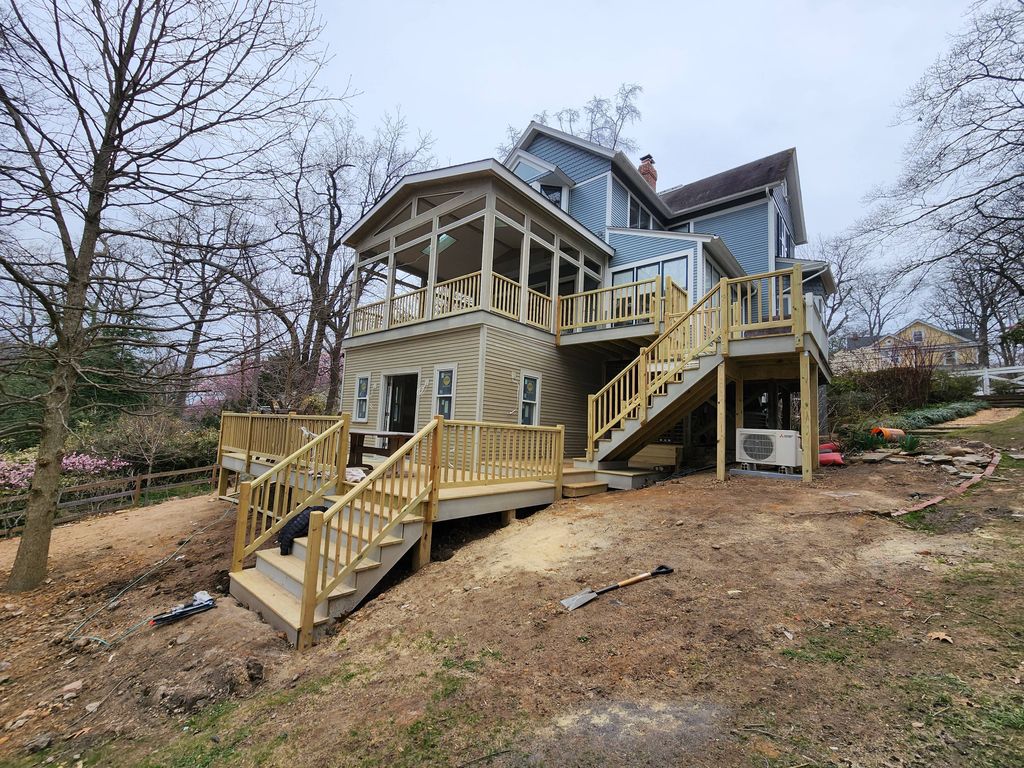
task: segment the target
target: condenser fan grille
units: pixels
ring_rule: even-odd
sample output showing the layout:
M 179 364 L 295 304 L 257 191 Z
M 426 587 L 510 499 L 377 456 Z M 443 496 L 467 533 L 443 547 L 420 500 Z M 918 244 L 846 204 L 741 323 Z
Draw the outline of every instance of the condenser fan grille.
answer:
M 744 434 L 742 444 L 744 453 L 752 460 L 756 462 L 767 462 L 772 458 L 775 451 L 775 439 L 773 435 L 757 434 Z

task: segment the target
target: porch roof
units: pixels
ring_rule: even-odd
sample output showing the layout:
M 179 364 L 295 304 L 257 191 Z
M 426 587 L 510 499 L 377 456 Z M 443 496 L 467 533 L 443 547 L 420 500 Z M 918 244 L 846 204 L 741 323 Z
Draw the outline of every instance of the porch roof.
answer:
M 607 243 L 595 235 L 498 161 L 492 158 L 404 176 L 381 200 L 346 232 L 343 239 L 345 245 L 355 248 L 360 240 L 393 208 L 396 200 L 413 191 L 433 185 L 471 178 L 496 177 L 539 206 L 550 215 L 572 230 L 576 235 L 608 256 L 614 255 L 614 249 Z

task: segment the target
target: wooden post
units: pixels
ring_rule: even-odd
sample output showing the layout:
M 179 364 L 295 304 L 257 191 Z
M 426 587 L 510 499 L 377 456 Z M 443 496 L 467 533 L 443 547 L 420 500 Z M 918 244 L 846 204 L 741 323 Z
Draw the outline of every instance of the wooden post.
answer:
M 298 632 L 297 647 L 302 651 L 312 646 L 312 636 L 318 588 L 318 577 L 321 554 L 324 515 L 322 511 L 315 511 L 310 514 L 300 610 L 300 624 Z
M 818 374 L 819 368 L 816 360 L 811 360 L 810 380 L 811 394 L 812 448 L 813 446 L 812 459 L 813 469 L 820 469 L 820 454 L 819 450 L 820 436 L 820 426 Z
M 638 392 L 640 400 L 640 412 L 639 416 L 641 424 L 646 423 L 647 416 L 648 396 L 648 347 L 643 347 L 640 351 L 640 361 L 638 375 Z
M 793 331 L 795 338 L 795 346 L 798 351 L 803 349 L 806 326 L 805 310 L 802 280 L 802 267 L 797 263 L 793 268 L 790 291 L 791 295 Z
M 337 447 L 337 457 L 335 491 L 337 493 L 341 491 L 341 485 L 345 480 L 349 449 L 350 447 L 350 432 L 351 414 L 347 413 L 343 413 L 341 418 L 343 426 L 341 427 L 338 446 Z
M 730 292 L 729 291 L 729 279 L 722 277 L 719 283 L 719 308 L 721 343 L 721 353 L 723 357 L 728 357 L 729 352 L 731 317 L 732 312 Z
M 594 444 L 595 440 L 594 436 L 595 426 L 595 394 L 588 394 L 587 407 L 587 451 L 586 456 L 588 461 L 592 461 L 594 457 Z
M 555 288 L 556 293 L 556 297 L 554 305 L 554 331 L 556 339 L 556 345 L 560 345 L 560 341 L 562 324 L 562 306 L 561 308 L 562 297 L 557 294 L 557 285 Z
M 236 513 L 236 524 L 230 572 L 238 572 L 242 570 L 244 558 L 245 538 L 248 523 L 251 500 L 251 482 L 247 481 L 239 483 L 239 495 Z
M 800 395 L 802 462 L 802 478 L 804 482 L 812 481 L 813 465 L 813 454 L 817 452 L 817 445 L 813 444 L 812 428 L 810 378 L 810 360 L 809 353 L 805 351 L 800 354 Z
M 140 503 L 142 487 L 142 475 L 136 475 L 133 493 L 133 497 L 132 506 L 136 506 Z
M 720 481 L 725 481 L 727 476 L 726 469 L 726 371 L 724 361 L 717 366 L 717 428 L 716 455 L 717 477 Z
M 556 463 L 555 472 L 555 500 L 562 498 L 563 486 L 563 482 L 564 442 L 564 425 L 558 425 L 558 431 L 555 443 L 555 459 Z
M 510 525 L 516 518 L 516 512 L 515 508 L 510 510 L 505 510 L 501 511 L 501 521 L 500 525 L 503 527 Z
M 252 449 L 253 417 L 252 412 L 247 415 L 246 449 L 245 460 L 245 472 L 251 475 Z
M 736 376 L 734 383 L 735 389 L 735 414 L 734 421 L 737 429 L 743 428 L 744 406 L 744 391 L 742 374 L 742 370 L 737 367 Z
M 430 562 L 432 537 L 432 524 L 436 516 L 441 479 L 440 465 L 441 443 L 444 427 L 444 417 L 437 415 L 435 419 L 435 427 L 432 434 L 430 461 L 430 491 L 423 513 L 422 534 L 413 555 L 412 570 L 417 571 Z
M 223 465 L 218 465 L 217 472 L 217 493 L 218 497 L 223 497 L 227 495 L 229 478 L 229 473 Z

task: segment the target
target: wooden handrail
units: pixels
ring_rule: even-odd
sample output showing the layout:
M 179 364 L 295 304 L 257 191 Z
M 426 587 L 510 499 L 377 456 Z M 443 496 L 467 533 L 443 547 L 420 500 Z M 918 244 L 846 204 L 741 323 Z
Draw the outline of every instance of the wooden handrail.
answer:
M 559 335 L 564 332 L 628 322 L 643 321 L 656 323 L 660 320 L 662 297 L 660 276 L 601 288 L 559 297 L 559 309 L 557 318 Z
M 337 486 L 344 478 L 350 419 L 349 414 L 343 414 L 339 420 L 319 435 L 288 455 L 251 482 L 242 482 L 239 486 L 239 497 L 231 569 L 234 573 L 242 569 L 245 558 L 256 551 L 313 500 L 318 500 L 331 485 Z

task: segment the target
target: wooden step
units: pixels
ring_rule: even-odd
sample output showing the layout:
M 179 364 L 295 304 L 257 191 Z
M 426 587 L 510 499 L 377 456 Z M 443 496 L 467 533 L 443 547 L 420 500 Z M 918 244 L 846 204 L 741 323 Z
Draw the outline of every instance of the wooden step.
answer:
M 376 503 L 366 504 L 361 507 L 367 520 L 367 522 L 372 515 L 378 522 L 387 511 L 384 506 Z M 422 522 L 423 517 L 414 513 L 403 516 L 402 523 Z M 324 497 L 324 503 L 328 505 L 332 505 L 344 498 L 342 495 L 328 495 Z M 346 506 L 340 513 L 341 517 L 347 520 L 350 509 Z
M 589 482 L 567 483 L 563 483 L 562 494 L 564 498 L 579 498 L 595 494 L 607 492 L 608 488 L 607 482 L 590 481 Z
M 264 574 L 253 568 L 230 574 L 231 587 L 230 592 L 237 600 L 251 610 L 259 612 L 267 623 L 286 634 L 292 643 L 296 642 L 300 620 L 301 605 L 299 598 Z M 314 614 L 314 630 L 327 624 L 331 620 L 323 606 L 318 606 Z
M 257 551 L 257 560 L 256 569 L 261 571 L 282 588 L 296 596 L 301 593 L 305 575 L 305 561 L 293 555 L 284 556 L 274 549 Z M 347 584 L 340 584 L 330 594 L 331 598 L 343 597 L 355 593 L 355 587 Z M 356 571 L 367 570 L 379 567 L 380 562 L 366 558 L 356 566 Z M 329 575 L 333 575 L 333 569 L 329 569 Z

